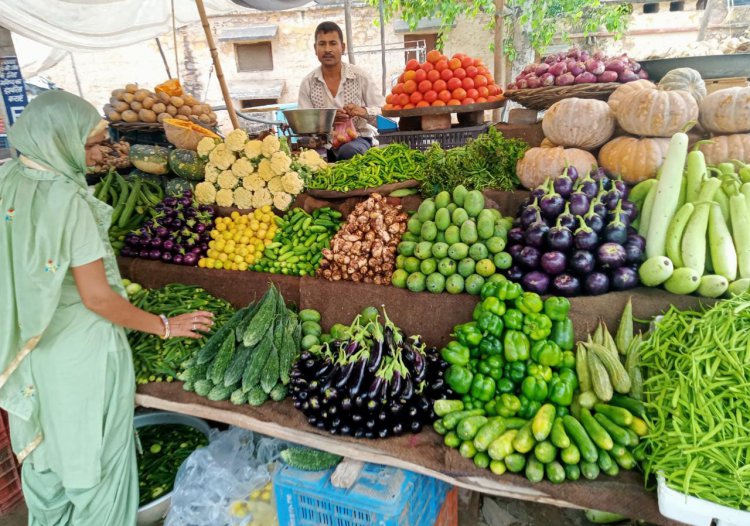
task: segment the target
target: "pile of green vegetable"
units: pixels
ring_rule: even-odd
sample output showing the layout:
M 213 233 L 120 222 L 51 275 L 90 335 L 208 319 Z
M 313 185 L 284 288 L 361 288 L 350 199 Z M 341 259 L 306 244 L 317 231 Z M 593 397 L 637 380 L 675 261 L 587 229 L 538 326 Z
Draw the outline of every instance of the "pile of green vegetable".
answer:
M 280 228 L 274 238 L 272 243 L 265 248 L 262 258 L 252 267 L 253 271 L 299 276 L 314 275 L 322 258 L 322 250 L 329 247 L 331 238 L 335 235 L 341 225 L 341 213 L 328 207 L 315 209 L 311 215 L 300 208 L 295 208 L 286 213 L 280 222 Z
M 404 144 L 396 143 L 379 148 L 371 148 L 366 153 L 355 155 L 352 159 L 338 162 L 326 168 L 310 174 L 306 182 L 308 188 L 346 192 L 357 189 L 366 188 L 373 188 L 387 184 L 409 180 L 420 180 L 425 157 L 423 153 L 417 150 L 413 150 Z
M 184 373 L 177 378 L 185 382 L 183 388 L 214 401 L 228 400 L 237 405 L 248 403 L 255 406 L 262 404 L 270 398 L 276 401 L 283 400 L 287 395 L 291 369 L 298 356 L 302 334 L 302 327 L 296 314 L 288 309 L 283 298 L 275 286 L 271 285 L 260 301 L 241 309 L 210 338 L 199 352 L 187 361 Z
M 404 233 L 398 246 L 397 269 L 393 274 L 391 280 L 394 286 L 416 292 L 427 291 L 437 293 L 445 291 L 455 294 L 466 292 L 477 295 L 487 279 L 495 275 L 498 269 L 508 269 L 512 264 L 512 258 L 505 250 L 508 230 L 512 227 L 512 220 L 503 218 L 498 210 L 485 207 L 485 200 L 481 192 L 475 190 L 469 191 L 460 184 L 452 192 L 442 191 L 434 198 L 424 199 L 416 214 L 410 218 L 407 225 L 408 231 Z
M 132 350 L 137 384 L 166 381 L 170 382 L 183 370 L 181 365 L 203 346 L 207 339 L 175 338 L 163 339 L 159 336 L 132 330 L 127 336 Z M 200 287 L 187 285 L 171 284 L 159 289 L 144 289 L 130 296 L 131 303 L 141 309 L 158 314 L 163 314 L 169 317 L 176 316 L 197 310 L 204 310 L 214 313 L 215 327 L 221 327 L 234 313 L 232 306 L 224 300 L 214 297 Z
M 305 471 L 320 471 L 334 468 L 342 460 L 341 456 L 315 449 L 301 446 L 292 446 L 280 452 L 281 461 L 285 464 L 293 468 Z
M 138 429 L 137 434 L 139 492 L 140 496 L 139 505 L 142 506 L 155 500 L 172 490 L 177 471 L 181 465 L 193 451 L 208 444 L 208 438 L 200 431 L 192 427 L 184 425 L 150 425 Z
M 527 143 L 520 139 L 507 139 L 492 125 L 488 131 L 475 139 L 467 141 L 466 145 L 445 150 L 436 142 L 425 152 L 422 180 L 422 195 L 434 195 L 443 190 L 448 190 L 460 184 L 470 189 L 482 190 L 487 189 L 512 190 L 518 187 L 519 181 L 516 175 L 516 165 L 529 147 Z
M 669 487 L 689 495 L 741 510 L 750 510 L 750 470 L 750 427 L 748 423 L 750 363 L 750 295 L 744 294 L 721 302 L 703 312 L 681 311 L 673 307 L 657 323 L 641 347 L 641 363 L 645 377 L 643 388 L 650 430 L 647 438 L 639 449 L 645 458 L 643 465 L 646 476 L 662 472 Z

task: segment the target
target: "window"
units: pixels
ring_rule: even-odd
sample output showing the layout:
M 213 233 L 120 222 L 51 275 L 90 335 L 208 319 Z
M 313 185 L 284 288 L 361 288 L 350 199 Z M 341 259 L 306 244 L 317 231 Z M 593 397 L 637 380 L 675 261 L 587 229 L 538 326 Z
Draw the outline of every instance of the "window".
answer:
M 417 48 L 424 44 L 424 53 L 436 48 L 437 33 L 426 33 L 422 34 L 404 34 L 404 48 Z M 405 62 L 411 59 L 418 59 L 420 62 L 425 60 L 424 55 L 420 56 L 417 51 L 405 51 Z
M 272 47 L 271 42 L 261 42 L 257 43 L 251 43 L 235 44 L 235 49 L 237 68 L 237 72 L 243 72 L 264 71 L 273 70 L 273 64 Z
M 264 98 L 262 99 L 240 99 L 240 105 L 242 109 L 247 109 L 262 106 L 270 105 L 279 103 L 277 98 Z

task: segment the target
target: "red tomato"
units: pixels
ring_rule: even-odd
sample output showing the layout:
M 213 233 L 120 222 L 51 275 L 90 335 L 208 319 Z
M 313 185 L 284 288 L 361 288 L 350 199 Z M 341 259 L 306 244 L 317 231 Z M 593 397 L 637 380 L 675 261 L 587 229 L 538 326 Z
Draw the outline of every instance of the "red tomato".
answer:
M 416 76 L 416 72 L 412 70 L 409 70 L 404 73 L 404 77 L 405 81 L 414 80 L 415 80 Z
M 438 98 L 444 102 L 446 103 L 451 100 L 451 92 L 447 90 L 443 90 L 438 93 Z
M 466 92 L 463 88 L 459 87 L 452 91 L 452 98 L 460 101 L 466 98 Z
M 389 103 L 388 103 L 384 105 L 382 109 L 385 111 L 391 110 L 393 109 L 393 105 Z
M 394 86 L 392 90 L 392 93 L 396 95 L 403 93 L 403 84 L 404 83 L 400 82 Z
M 442 57 L 442 53 L 440 51 L 433 49 L 434 50 L 430 50 L 427 54 L 427 61 L 430 63 L 434 64 L 438 62 Z
M 441 71 L 441 78 L 446 81 L 452 78 L 453 78 L 453 71 L 450 69 L 446 68 Z
M 417 108 L 422 107 L 429 107 L 430 105 L 431 104 L 424 100 L 420 100 L 416 105 Z
M 493 95 L 492 95 L 487 98 L 488 102 L 493 102 L 498 100 L 498 97 Z
M 437 100 L 438 96 L 438 93 L 434 90 L 430 90 L 425 92 L 423 96 L 423 100 L 431 104 L 432 103 Z
M 489 75 L 489 72 L 487 68 L 483 66 L 478 66 L 477 68 L 478 70 L 478 74 L 486 76 Z
M 415 59 L 410 59 L 406 64 L 406 70 L 417 70 L 420 66 L 419 62 Z
M 410 102 L 414 104 L 416 104 L 422 100 L 423 98 L 423 94 L 418 91 L 413 92 L 410 97 Z
M 414 93 L 417 89 L 417 85 L 415 81 L 413 80 L 407 80 L 404 84 L 403 90 L 405 94 L 410 94 Z
M 414 80 L 419 84 L 419 83 L 427 78 L 427 72 L 421 69 L 419 69 L 415 71 L 415 76 Z
M 462 81 L 455 77 L 450 79 L 447 82 L 447 89 L 451 91 L 452 91 L 462 86 Z
M 440 79 L 441 77 L 441 73 L 437 69 L 433 69 L 427 72 L 427 78 L 430 82 L 434 82 Z
M 486 77 L 485 76 L 480 74 L 481 75 L 477 75 L 474 79 L 474 83 L 475 87 L 483 87 L 488 85 L 488 81 Z
M 474 87 L 474 81 L 471 77 L 467 77 L 462 80 L 462 87 L 468 91 L 469 89 L 473 89 Z
M 405 110 L 407 109 L 411 109 L 415 108 L 415 105 L 411 103 L 408 103 L 403 106 L 404 111 Z
M 473 78 L 478 74 L 478 69 L 476 66 L 472 65 L 465 68 L 468 77 Z
M 487 98 L 483 97 L 478 97 L 476 100 L 477 103 L 482 103 L 487 102 Z
M 393 105 L 391 109 L 394 110 L 401 110 L 402 108 L 402 106 L 400 105 Z
M 489 96 L 489 91 L 488 87 L 482 86 L 477 88 L 478 94 L 479 92 L 479 97 L 481 97 L 485 98 Z
M 397 104 L 401 106 L 403 106 L 408 103 L 410 102 L 409 95 L 405 93 L 401 93 L 403 94 L 398 95 Z
M 479 97 L 479 95 L 478 90 L 473 88 L 468 89 L 467 90 L 464 85 L 464 89 L 466 89 L 467 95 L 467 98 L 471 98 L 475 100 Z
M 439 60 L 435 63 L 435 69 L 442 72 L 444 70 L 449 68 L 448 62 L 446 60 L 443 59 Z
M 394 104 L 393 103 L 395 96 L 394 94 L 390 94 L 385 97 L 385 100 L 387 104 L 387 105 L 392 104 Z
M 466 78 L 467 74 L 464 68 L 458 68 L 457 69 L 453 71 L 454 77 L 461 79 L 462 79 Z
M 450 99 L 447 103 L 448 106 L 457 106 L 461 105 L 461 102 L 458 100 L 454 99 Z
M 420 67 L 426 72 L 428 72 L 434 69 L 434 64 L 428 61 L 429 62 L 424 62 Z
M 437 99 L 430 105 L 433 106 L 444 106 L 446 105 L 445 102 L 439 99 Z
M 422 80 L 418 85 L 418 91 L 424 94 L 428 91 L 432 90 L 432 84 L 433 83 L 428 80 Z
M 471 57 L 467 56 L 463 56 L 461 59 L 463 68 L 468 68 L 468 67 L 473 65 L 474 61 Z
M 448 63 L 451 70 L 455 70 L 461 67 L 461 59 L 457 58 L 452 58 Z
M 487 87 L 488 93 L 488 95 L 499 95 L 502 91 L 496 84 L 492 84 Z
M 466 105 L 473 104 L 476 102 L 473 98 L 467 97 L 466 97 L 462 100 L 462 104 Z
M 403 72 L 399 77 L 398 80 L 399 83 L 403 83 L 405 80 L 405 76 Z
M 465 54 L 458 52 L 456 54 L 455 52 L 451 58 L 454 59 L 454 58 L 457 59 L 461 60 L 464 56 L 466 56 Z
M 480 59 L 476 59 L 474 60 L 474 64 L 477 68 L 478 67 L 484 66 L 484 64 L 482 60 Z
M 447 89 L 447 85 L 446 81 L 440 79 L 433 82 L 433 89 L 437 92 L 443 91 L 443 90 Z

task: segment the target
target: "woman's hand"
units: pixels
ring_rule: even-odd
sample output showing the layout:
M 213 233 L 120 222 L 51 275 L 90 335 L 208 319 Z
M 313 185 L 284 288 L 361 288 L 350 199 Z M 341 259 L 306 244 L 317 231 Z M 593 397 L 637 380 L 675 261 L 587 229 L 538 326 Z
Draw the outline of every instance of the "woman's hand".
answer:
M 196 339 L 200 338 L 205 335 L 200 332 L 209 333 L 214 323 L 212 313 L 204 311 L 195 311 L 170 318 L 169 317 L 170 333 L 170 337 L 186 337 Z

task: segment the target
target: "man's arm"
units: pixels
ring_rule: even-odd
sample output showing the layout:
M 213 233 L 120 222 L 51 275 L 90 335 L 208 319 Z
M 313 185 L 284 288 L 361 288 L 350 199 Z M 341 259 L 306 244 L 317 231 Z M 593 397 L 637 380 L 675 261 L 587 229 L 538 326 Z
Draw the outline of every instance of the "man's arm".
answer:
M 299 108 L 304 109 L 309 109 L 314 108 L 314 106 L 311 98 L 311 94 L 309 78 L 305 77 L 300 85 L 298 97 L 298 104 Z
M 372 80 L 368 75 L 363 75 L 364 93 L 364 102 L 367 115 L 363 117 L 372 125 L 376 125 L 377 119 L 377 115 L 381 114 L 381 109 L 384 103 L 384 99 L 380 93 L 380 89 Z

